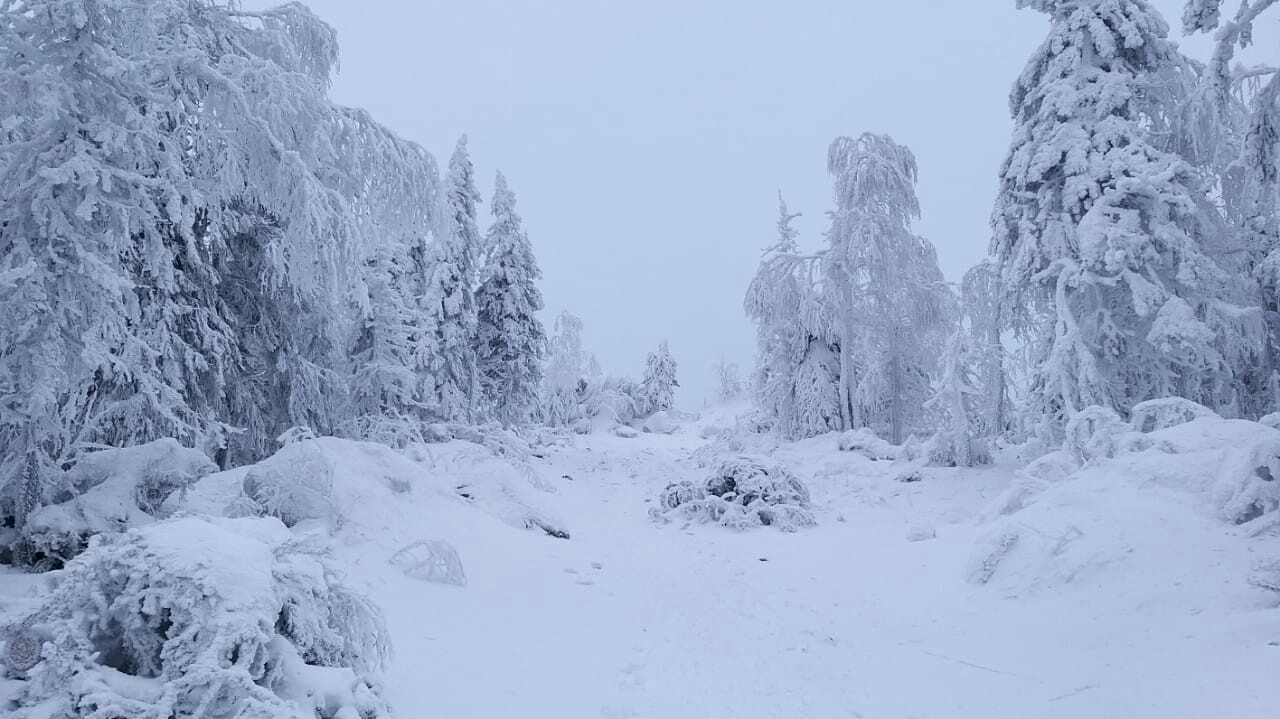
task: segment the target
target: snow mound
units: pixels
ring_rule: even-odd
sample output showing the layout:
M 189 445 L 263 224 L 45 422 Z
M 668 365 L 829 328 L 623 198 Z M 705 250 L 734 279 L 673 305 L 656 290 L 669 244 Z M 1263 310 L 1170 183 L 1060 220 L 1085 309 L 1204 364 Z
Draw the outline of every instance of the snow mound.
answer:
M 1133 432 L 1106 413 L 1091 413 L 1075 426 L 1064 450 L 1047 455 L 1028 466 L 987 516 L 992 524 L 975 548 L 966 573 L 974 583 L 1002 583 L 1015 590 L 1078 583 L 1119 568 L 1153 575 L 1152 581 L 1178 581 L 1205 565 L 1218 565 L 1213 543 L 1239 541 L 1250 534 L 1262 534 L 1280 507 L 1280 431 L 1259 423 L 1208 416 L 1186 405 L 1171 403 L 1141 416 L 1144 426 L 1169 425 L 1138 436 L 1146 442 L 1133 442 Z M 1239 533 L 1223 532 L 1223 525 L 1245 525 Z M 1246 555 L 1244 548 L 1234 548 L 1233 555 Z
M 772 526 L 786 532 L 794 532 L 800 528 L 815 525 L 816 521 L 809 507 L 810 495 L 807 487 L 789 471 L 780 465 L 766 465 L 753 459 L 738 458 L 724 461 L 701 486 L 685 481 L 669 484 L 660 494 L 657 505 L 649 513 L 654 520 L 665 523 L 677 519 L 718 524 L 737 529 L 747 529 L 764 526 Z
M 277 519 L 223 519 L 184 517 L 113 535 L 102 535 L 73 563 L 45 604 L 23 622 L 24 632 L 43 641 L 40 660 L 23 673 L 16 699 L 15 719 L 69 717 L 291 717 L 299 719 L 388 716 L 370 677 L 388 658 L 387 633 L 379 610 L 338 584 L 317 549 L 299 543 Z
M 839 435 L 837 446 L 839 451 L 856 453 L 873 460 L 893 460 L 898 459 L 900 448 L 876 436 L 874 432 L 868 428 L 860 428 L 855 430 L 849 430 Z
M 1187 423 L 1200 418 L 1219 418 L 1218 414 L 1204 406 L 1186 399 L 1177 397 L 1169 397 L 1145 401 L 1134 406 L 1131 412 L 1130 424 L 1135 431 L 1147 433 Z
M 550 498 L 556 488 L 529 463 L 499 456 L 479 445 L 456 441 L 448 444 L 432 446 L 422 458 L 423 466 L 418 470 L 426 475 L 426 482 L 497 518 L 512 527 L 538 530 L 557 538 L 569 538 L 569 532 L 565 524 L 550 508 Z
M 152 523 L 166 514 L 162 507 L 168 498 L 183 491 L 216 468 L 203 453 L 184 447 L 174 439 L 162 439 L 138 446 L 101 450 L 83 455 L 61 479 L 61 488 L 53 498 L 55 502 L 35 510 L 29 517 L 15 555 L 37 566 L 57 567 L 83 550 L 91 536 L 102 533 L 118 532 Z
M 658 434 L 671 434 L 677 431 L 680 426 L 680 422 L 671 412 L 665 411 L 658 411 L 644 420 L 642 426 L 643 431 L 647 433 Z

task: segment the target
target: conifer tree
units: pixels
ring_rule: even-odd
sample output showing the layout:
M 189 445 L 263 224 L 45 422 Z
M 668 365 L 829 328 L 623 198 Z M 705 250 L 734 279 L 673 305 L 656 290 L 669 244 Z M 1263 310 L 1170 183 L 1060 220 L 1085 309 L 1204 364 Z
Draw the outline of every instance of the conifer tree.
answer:
M 465 134 L 458 142 L 450 161 L 445 179 L 441 223 L 426 266 L 427 279 L 423 294 L 419 299 L 420 310 L 425 315 L 427 327 L 418 351 L 418 360 L 430 385 L 427 395 L 427 404 L 432 418 L 447 421 L 470 421 L 474 420 L 479 387 L 475 340 L 477 319 L 474 292 L 477 277 L 476 254 L 482 244 L 475 217 L 480 198 L 474 183 L 474 170 L 467 148 L 467 139 Z
M 655 352 L 649 353 L 641 386 L 641 392 L 646 404 L 646 412 L 651 413 L 671 410 L 674 406 L 674 391 L 679 387 L 676 362 L 670 353 L 668 343 L 664 339 Z
M 515 197 L 508 187 L 505 177 L 499 172 L 496 178 L 492 209 L 494 221 L 485 239 L 488 252 L 480 286 L 476 293 L 478 313 L 478 367 L 484 403 L 490 415 L 508 426 L 526 423 L 536 409 L 542 377 L 543 360 L 546 354 L 546 333 L 536 314 L 544 308 L 542 296 L 536 284 L 541 275 L 529 241 L 515 208 Z
M 1093 404 L 1123 412 L 1141 400 L 1173 394 L 1219 408 L 1231 401 L 1232 371 L 1220 350 L 1231 324 L 1224 316 L 1227 277 L 1200 245 L 1205 233 L 1201 185 L 1195 171 L 1180 158 L 1153 146 L 1146 138 L 1140 101 L 1144 81 L 1177 62 L 1163 19 L 1145 0 L 1020 0 L 1019 6 L 1035 8 L 1051 16 L 1050 33 L 1015 85 L 1010 101 L 1015 123 L 1013 143 L 1001 171 L 1001 187 L 994 215 L 993 253 L 1000 265 L 1005 321 L 1033 349 L 1030 408 L 1043 435 L 1056 435 L 1071 415 Z

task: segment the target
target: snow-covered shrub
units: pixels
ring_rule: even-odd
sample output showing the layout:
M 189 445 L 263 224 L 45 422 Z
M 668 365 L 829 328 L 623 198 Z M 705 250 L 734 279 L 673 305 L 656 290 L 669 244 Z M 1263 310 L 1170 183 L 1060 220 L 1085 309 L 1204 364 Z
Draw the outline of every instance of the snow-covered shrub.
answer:
M 14 559 L 37 567 L 56 568 L 82 551 L 91 536 L 101 533 L 123 531 L 153 522 L 164 514 L 161 508 L 165 500 L 217 468 L 202 452 L 183 447 L 175 439 L 162 439 L 137 446 L 96 451 L 81 455 L 73 466 L 60 476 L 60 485 L 51 498 L 52 502 L 31 512 L 14 548 Z
M 462 563 L 456 549 L 450 544 L 442 540 L 419 540 L 399 549 L 389 560 L 390 564 L 401 569 L 406 576 L 428 582 L 464 586 L 467 582 Z
M 278 520 L 257 518 L 223 519 L 184 517 L 116 535 L 102 535 L 72 564 L 45 604 L 26 620 L 27 630 L 43 641 L 41 660 L 27 671 L 9 714 L 17 719 L 166 719 L 179 716 L 197 719 L 317 719 L 387 717 L 387 709 L 369 678 L 389 657 L 387 633 L 380 611 L 336 582 L 316 549 L 300 545 Z
M 1168 397 L 1141 402 L 1131 409 L 1130 425 L 1135 431 L 1147 433 L 1186 423 L 1201 418 L 1217 418 L 1219 415 L 1207 407 L 1180 397 Z
M 840 451 L 858 453 L 872 460 L 893 460 L 898 458 L 900 451 L 898 447 L 880 438 L 870 429 L 866 427 L 847 431 L 839 435 L 837 447 Z
M 287 444 L 274 455 L 252 466 L 244 476 L 241 497 L 237 498 L 231 514 L 277 517 L 289 528 L 307 520 L 319 520 L 328 524 L 337 520 L 338 512 L 333 503 L 334 470 L 333 465 L 315 440 Z
M 810 496 L 807 487 L 784 467 L 764 464 L 747 458 L 737 458 L 722 462 L 707 480 L 700 486 L 688 481 L 669 484 L 660 494 L 657 507 L 650 509 L 650 516 L 657 521 L 668 522 L 676 518 L 693 521 L 715 523 L 738 530 L 770 525 L 788 533 L 817 523 L 809 508 Z
M 1257 421 L 1258 423 L 1274 429 L 1280 429 L 1280 412 L 1273 412 L 1270 414 Z
M 1091 406 L 1076 414 L 1067 422 L 1063 449 L 1081 461 L 1115 456 L 1120 436 L 1132 430 L 1113 409 L 1099 406 Z
M 625 425 L 619 425 L 614 428 L 613 433 L 620 438 L 631 439 L 638 437 L 640 432 L 632 427 Z

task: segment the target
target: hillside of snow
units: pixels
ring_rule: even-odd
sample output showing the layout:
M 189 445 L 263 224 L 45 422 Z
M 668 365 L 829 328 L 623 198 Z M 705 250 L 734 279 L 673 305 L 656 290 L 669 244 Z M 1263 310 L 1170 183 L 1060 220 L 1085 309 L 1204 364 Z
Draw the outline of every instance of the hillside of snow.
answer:
M 527 455 L 496 456 L 490 448 L 457 440 L 401 453 L 378 445 L 326 438 L 293 444 L 265 463 L 206 477 L 168 501 L 178 523 L 188 514 L 242 516 L 245 487 L 269 487 L 278 474 L 307 478 L 289 497 L 291 534 L 324 545 L 337 582 L 371 600 L 384 614 L 392 656 L 371 685 L 401 717 L 1011 717 L 1270 717 L 1280 705 L 1280 617 L 1275 590 L 1280 584 L 1280 532 L 1270 471 L 1280 471 L 1280 432 L 1260 424 L 1205 418 L 1145 434 L 1120 431 L 1113 446 L 1091 457 L 1051 455 L 1028 467 L 1009 450 L 993 468 L 962 470 L 867 458 L 833 434 L 790 444 L 749 432 L 733 407 L 684 421 L 671 434 L 602 432 L 537 446 Z M 815 526 L 788 533 L 771 526 L 738 532 L 713 522 L 655 521 L 650 512 L 667 485 L 685 480 L 701 485 L 722 461 L 738 455 L 786 468 L 806 485 Z M 33 608 L 61 572 L 43 576 L 5 574 L 0 582 L 0 617 L 12 621 Z M 1263 512 L 1241 521 L 1242 492 Z M 20 681 L 7 681 L 0 694 L 17 692 Z

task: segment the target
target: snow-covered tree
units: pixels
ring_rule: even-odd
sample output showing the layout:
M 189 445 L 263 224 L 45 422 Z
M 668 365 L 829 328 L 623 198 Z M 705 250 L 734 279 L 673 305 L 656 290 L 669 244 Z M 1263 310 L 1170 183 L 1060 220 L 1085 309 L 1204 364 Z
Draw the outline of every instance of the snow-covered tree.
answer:
M 426 268 L 427 280 L 418 308 L 427 318 L 428 328 L 418 349 L 418 360 L 431 387 L 427 399 L 433 417 L 440 420 L 467 421 L 474 419 L 478 390 L 478 372 L 475 343 L 477 318 L 474 291 L 477 279 L 477 254 L 482 242 L 476 222 L 479 194 L 475 187 L 473 166 L 467 148 L 467 139 L 464 135 L 458 142 L 449 164 L 443 190 L 444 206 L 436 239 L 432 245 Z
M 413 345 L 415 329 L 415 314 L 413 305 L 411 263 L 403 247 L 388 243 L 376 251 L 375 256 L 367 264 L 367 281 L 369 305 L 351 352 L 354 370 L 349 384 L 357 436 L 392 439 L 387 433 L 410 437 L 419 407 L 419 382 L 414 370 Z
M 1001 170 L 1001 188 L 993 218 L 993 253 L 1001 267 L 1004 320 L 1034 351 L 1029 412 L 1041 419 L 1041 431 L 1056 435 L 1069 417 L 1090 404 L 1123 409 L 1152 396 L 1179 395 L 1216 407 L 1228 401 L 1232 370 L 1221 353 L 1222 333 L 1232 331 L 1225 300 L 1226 274 L 1200 246 L 1204 228 L 1205 192 L 1195 171 L 1182 158 L 1153 146 L 1146 138 L 1141 92 L 1145 80 L 1176 63 L 1176 50 L 1166 39 L 1167 25 L 1145 0 L 1019 0 L 1019 4 L 1051 15 L 1050 33 L 1015 85 L 1010 101 L 1015 123 L 1012 146 Z
M 793 436 L 804 437 L 816 436 L 841 428 L 839 389 L 840 366 L 838 357 L 824 341 L 816 338 L 810 338 L 794 374 L 795 411 L 791 419 Z
M 515 210 L 515 196 L 509 189 L 503 174 L 497 173 L 492 207 L 494 222 L 486 237 L 487 259 L 476 295 L 478 318 L 478 367 L 486 410 L 495 418 L 507 425 L 526 423 L 536 409 L 540 389 L 547 340 L 543 325 L 536 315 L 545 305 L 536 283 L 541 275 L 530 244 Z
M 1204 113 L 1216 120 L 1204 134 L 1213 140 L 1219 156 L 1213 168 L 1216 172 L 1225 219 L 1230 228 L 1230 243 L 1223 251 L 1238 262 L 1227 268 L 1251 279 L 1252 301 L 1258 307 L 1261 338 L 1246 342 L 1243 351 L 1227 357 L 1238 370 L 1242 414 L 1257 417 L 1275 410 L 1280 401 L 1280 176 L 1280 68 L 1269 66 L 1230 66 L 1237 49 L 1252 45 L 1254 24 L 1266 12 L 1276 6 L 1275 0 L 1255 0 L 1240 3 L 1233 18 L 1222 21 L 1222 0 L 1188 0 L 1182 21 L 1186 33 L 1214 33 L 1215 51 L 1202 80 L 1201 96 L 1212 98 L 1214 114 Z
M 721 402 L 729 402 L 735 400 L 743 393 L 743 384 L 737 364 L 722 358 L 713 366 L 716 385 L 716 399 Z
M 994 436 L 1010 430 L 1012 423 L 1013 409 L 1010 402 L 1006 366 L 1007 359 L 1001 336 L 1001 298 L 999 268 L 989 257 L 967 271 L 962 280 L 960 290 L 963 331 L 967 333 L 967 355 L 970 359 L 978 396 L 973 400 L 977 407 L 977 431 L 984 437 Z
M 920 212 L 915 190 L 918 166 L 911 151 L 886 136 L 867 133 L 857 138 L 836 138 L 829 150 L 828 169 L 835 178 L 836 209 L 832 212 L 824 270 L 824 298 L 835 311 L 829 336 L 840 350 L 839 405 L 843 428 L 869 426 L 887 429 L 893 443 L 901 443 L 908 429 L 922 421 L 920 409 L 930 393 L 930 376 L 954 318 L 954 298 L 938 267 L 935 247 L 910 229 Z
M 797 240 L 798 233 L 791 224 L 800 214 L 790 212 L 780 194 L 776 242 L 765 250 L 759 267 L 747 290 L 743 308 L 756 325 L 757 335 L 756 367 L 752 377 L 753 394 L 759 407 L 775 420 L 782 436 L 797 437 L 796 373 L 804 357 L 810 337 L 801 321 L 806 296 L 811 295 L 813 284 L 805 271 L 814 264 L 811 258 L 801 257 Z
M 564 426 L 584 417 L 582 402 L 591 380 L 600 374 L 600 368 L 594 357 L 584 349 L 582 339 L 583 323 L 581 319 L 566 311 L 562 311 L 555 321 L 553 333 L 549 340 L 547 364 L 544 375 L 541 404 L 542 421 L 551 426 Z
M 981 437 L 982 429 L 979 419 L 981 394 L 976 382 L 974 368 L 980 361 L 968 335 L 962 328 L 950 335 L 943 352 L 939 377 L 935 384 L 933 396 L 925 406 L 936 413 L 938 430 L 931 441 L 933 460 L 948 465 L 968 467 L 989 462 L 989 457 Z
M 431 156 L 376 125 L 366 114 L 334 106 L 326 95 L 338 51 L 333 30 L 298 3 L 260 12 L 203 0 L 10 0 L 0 8 L 0 156 L 0 400 L 0 486 L 10 482 L 33 447 L 47 467 L 67 463 L 85 446 L 132 444 L 163 436 L 220 450 L 228 462 L 262 456 L 283 429 L 303 423 L 328 433 L 348 416 L 346 349 L 370 304 L 362 270 L 389 232 L 428 223 L 437 181 Z
M 641 391 L 647 406 L 645 410 L 649 413 L 672 410 L 674 406 L 674 394 L 679 385 L 677 378 L 677 366 L 674 358 L 670 353 L 668 343 L 664 340 L 659 345 L 658 349 L 648 355 L 644 374 L 641 385 Z

